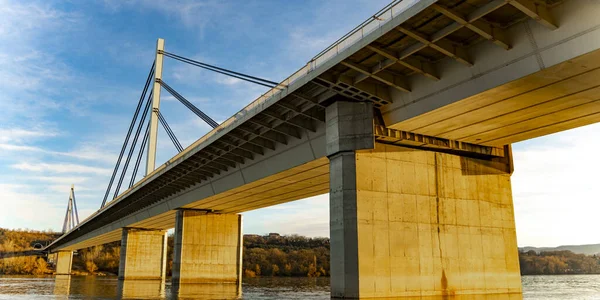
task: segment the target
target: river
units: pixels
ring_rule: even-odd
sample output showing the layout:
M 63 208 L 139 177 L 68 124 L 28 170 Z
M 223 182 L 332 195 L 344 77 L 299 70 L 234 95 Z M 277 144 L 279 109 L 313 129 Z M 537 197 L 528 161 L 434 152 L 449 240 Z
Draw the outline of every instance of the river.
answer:
M 108 299 L 119 298 L 142 299 L 174 299 L 178 298 L 189 299 L 201 298 L 206 299 L 229 299 L 236 298 L 240 293 L 236 285 L 184 285 L 176 289 L 171 286 L 170 282 L 165 283 L 149 281 L 119 281 L 113 277 L 75 276 L 51 277 L 17 276 L 0 276 L 0 299 Z M 523 299 L 532 300 L 583 300 L 600 299 L 600 275 L 566 275 L 564 276 L 526 276 L 522 277 L 523 287 Z M 243 299 L 329 299 L 329 278 L 253 278 L 244 280 L 241 293 Z M 459 299 L 519 299 L 521 297 L 507 296 L 481 298 L 469 297 Z

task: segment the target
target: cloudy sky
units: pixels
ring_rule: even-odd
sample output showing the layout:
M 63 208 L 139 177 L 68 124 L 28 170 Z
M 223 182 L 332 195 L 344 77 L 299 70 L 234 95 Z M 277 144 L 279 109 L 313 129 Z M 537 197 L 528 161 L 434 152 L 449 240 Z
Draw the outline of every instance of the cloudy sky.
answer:
M 153 58 L 156 38 L 165 38 L 168 51 L 276 81 L 283 79 L 302 66 L 314 55 L 385 5 L 388 0 L 272 1 L 146 1 L 22 1 L 0 0 L 0 117 L 0 228 L 61 229 L 70 185 L 74 183 L 81 217 L 87 216 L 99 207 L 126 131 Z M 600 163 L 593 159 L 599 143 L 600 125 L 583 128 L 514 145 L 516 171 L 513 177 L 513 188 L 519 245 L 551 246 L 565 244 L 600 243 L 600 238 L 595 233 L 600 187 L 594 174 Z M 217 121 L 222 121 L 263 93 L 264 88 L 167 60 L 163 74 L 164 80 Z M 317 197 L 246 213 L 244 231 L 248 233 L 264 233 L 272 231 L 320 236 L 328 236 L 328 198 L 324 195 Z M 163 93 L 161 111 L 185 147 L 206 133 L 210 129 L 183 106 Z M 162 163 L 175 154 L 176 150 L 162 131 L 159 139 L 157 163 Z

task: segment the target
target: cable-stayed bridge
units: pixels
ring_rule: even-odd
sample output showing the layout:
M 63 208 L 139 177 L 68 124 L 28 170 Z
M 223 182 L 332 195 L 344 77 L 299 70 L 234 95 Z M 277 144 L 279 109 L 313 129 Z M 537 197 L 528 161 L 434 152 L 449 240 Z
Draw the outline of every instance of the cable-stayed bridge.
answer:
M 394 1 L 308 62 L 304 67 L 278 84 L 196 61 L 165 51 L 164 41 L 159 39 L 153 64 L 100 210 L 86 219 L 46 248 L 58 254 L 58 273 L 69 273 L 72 250 L 122 240 L 120 278 L 165 278 L 166 229 L 175 228 L 173 282 L 241 282 L 242 233 L 239 213 L 326 193 L 330 194 L 331 274 L 332 297 L 361 298 L 380 297 L 441 296 L 471 294 L 521 294 L 521 289 L 510 178 L 513 170 L 510 144 L 600 121 L 598 96 L 600 57 L 600 3 L 586 0 L 507 0 L 446 1 L 424 0 L 416 1 Z M 164 81 L 161 77 L 164 57 L 189 63 L 267 86 L 272 89 L 219 125 Z M 184 149 L 160 112 L 160 93 L 163 88 L 215 129 Z M 157 125 L 162 123 L 179 153 L 161 166 L 155 167 Z M 135 144 L 141 142 L 127 191 L 120 192 L 125 172 L 118 176 L 119 164 L 129 165 L 134 156 Z M 141 163 L 142 151 L 146 151 L 147 161 L 145 178 L 135 183 L 135 175 Z

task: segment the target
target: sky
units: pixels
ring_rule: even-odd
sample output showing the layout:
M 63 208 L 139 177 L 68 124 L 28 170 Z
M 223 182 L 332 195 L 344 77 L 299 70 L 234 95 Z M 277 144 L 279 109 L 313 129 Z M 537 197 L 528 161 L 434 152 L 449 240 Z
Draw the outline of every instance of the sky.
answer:
M 81 220 L 99 208 L 122 143 L 154 56 L 156 38 L 165 38 L 167 51 L 278 82 L 301 67 L 316 54 L 385 5 L 389 0 L 269 1 L 149 1 L 137 0 L 71 1 L 22 1 L 0 0 L 0 125 L 0 227 L 61 230 L 70 187 L 74 183 Z M 554 246 L 566 244 L 600 243 L 600 237 L 594 233 L 599 205 L 600 186 L 595 179 L 600 160 L 593 159 L 599 146 L 600 125 L 592 125 L 513 145 L 515 170 L 512 180 L 518 242 L 520 246 Z M 264 88 L 166 59 L 162 79 L 218 122 L 221 122 L 265 92 Z M 329 211 L 327 194 L 316 197 L 244 213 L 244 233 L 273 233 L 329 236 Z M 164 91 L 161 100 L 161 111 L 184 147 L 208 132 L 211 128 Z M 159 132 L 157 166 L 177 153 L 164 132 Z

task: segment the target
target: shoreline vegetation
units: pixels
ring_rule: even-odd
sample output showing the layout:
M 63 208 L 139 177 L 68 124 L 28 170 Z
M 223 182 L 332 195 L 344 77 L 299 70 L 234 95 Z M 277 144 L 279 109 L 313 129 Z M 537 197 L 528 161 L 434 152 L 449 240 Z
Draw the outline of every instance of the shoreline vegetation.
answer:
M 330 255 L 328 238 L 312 238 L 296 235 L 282 236 L 276 233 L 272 233 L 264 236 L 252 234 L 244 235 L 243 266 L 243 276 L 247 278 L 260 277 L 326 277 L 330 275 L 329 270 Z M 34 246 L 38 244 L 45 245 L 61 235 L 50 231 L 18 230 L 0 229 L 0 275 L 41 275 L 53 273 L 53 266 L 47 262 L 44 258 L 35 256 L 26 256 L 6 257 L 13 253 L 34 250 Z M 531 250 L 519 252 L 521 275 L 600 274 L 600 255 L 594 255 L 576 254 L 570 251 L 546 251 L 538 252 Z M 120 241 L 79 250 L 73 259 L 73 275 L 116 275 L 118 271 L 120 254 Z M 167 251 L 167 276 L 171 275 L 173 251 L 173 237 L 169 235 Z

